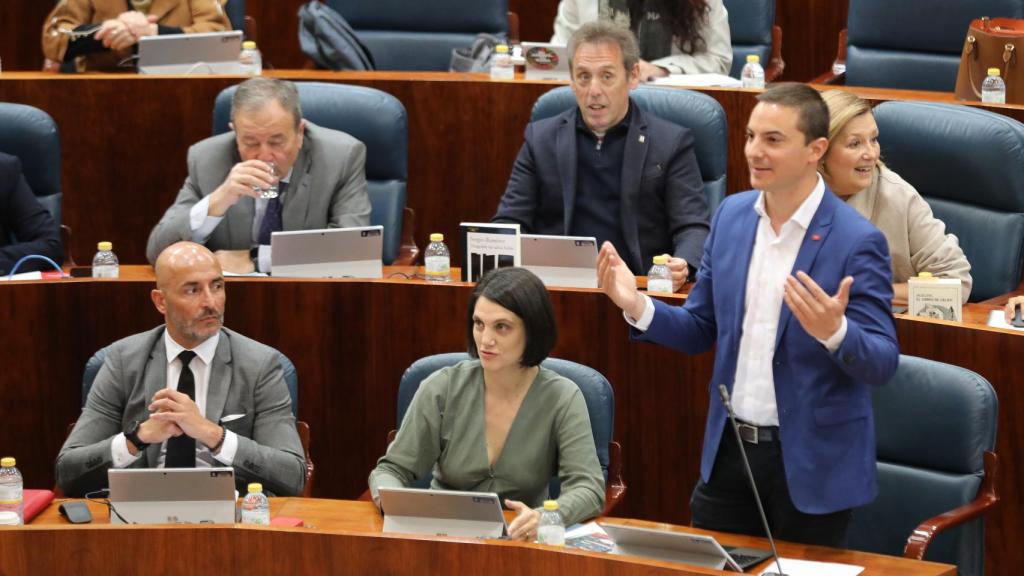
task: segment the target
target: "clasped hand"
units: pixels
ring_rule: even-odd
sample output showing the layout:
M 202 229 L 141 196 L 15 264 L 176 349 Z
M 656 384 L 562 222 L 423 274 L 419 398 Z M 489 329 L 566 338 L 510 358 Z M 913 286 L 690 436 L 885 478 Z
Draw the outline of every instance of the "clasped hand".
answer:
M 157 392 L 149 406 L 150 418 L 140 426 L 139 438 L 148 443 L 156 443 L 184 434 L 208 446 L 213 446 L 220 440 L 220 427 L 208 420 L 202 415 L 194 401 L 187 394 L 166 388 Z
M 156 16 L 146 15 L 136 11 L 128 11 L 121 14 L 115 19 L 110 19 L 103 22 L 95 36 L 96 40 L 101 42 L 107 48 L 116 52 L 125 50 L 136 44 L 141 37 L 156 35 L 158 31 Z

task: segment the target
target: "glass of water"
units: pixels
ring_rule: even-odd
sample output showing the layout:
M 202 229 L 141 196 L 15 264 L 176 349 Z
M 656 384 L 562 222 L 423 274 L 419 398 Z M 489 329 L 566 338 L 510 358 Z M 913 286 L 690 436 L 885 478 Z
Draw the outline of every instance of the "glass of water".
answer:
M 274 179 L 274 183 L 266 188 L 257 188 L 261 198 L 266 199 L 270 199 L 277 198 L 279 189 L 278 185 L 279 173 L 275 162 L 271 161 L 266 163 L 269 166 L 271 175 Z

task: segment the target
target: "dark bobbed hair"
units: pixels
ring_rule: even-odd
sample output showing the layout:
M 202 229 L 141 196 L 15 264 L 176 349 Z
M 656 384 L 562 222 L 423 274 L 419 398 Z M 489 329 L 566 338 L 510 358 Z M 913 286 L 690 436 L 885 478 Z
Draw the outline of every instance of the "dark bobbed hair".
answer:
M 523 367 L 531 367 L 539 365 L 550 353 L 557 339 L 557 330 L 553 310 L 547 290 L 540 279 L 530 271 L 523 268 L 511 267 L 492 270 L 483 276 L 472 292 L 469 298 L 467 314 L 467 330 L 468 354 L 475 359 L 479 357 L 474 337 L 474 324 L 473 317 L 476 304 L 480 297 L 484 297 L 512 312 L 523 321 L 526 334 L 526 343 L 520 363 Z
M 829 137 L 829 123 L 830 119 L 829 110 L 820 93 L 806 84 L 788 82 L 774 84 L 757 96 L 757 100 L 762 103 L 776 104 L 795 109 L 798 113 L 797 128 L 805 135 L 805 144 L 817 139 Z

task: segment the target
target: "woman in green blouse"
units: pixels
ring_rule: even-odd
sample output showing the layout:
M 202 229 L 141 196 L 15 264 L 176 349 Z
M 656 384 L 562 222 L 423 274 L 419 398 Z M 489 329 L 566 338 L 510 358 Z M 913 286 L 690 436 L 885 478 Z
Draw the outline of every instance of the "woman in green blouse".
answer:
M 522 268 L 502 268 L 485 275 L 469 298 L 467 325 L 469 355 L 474 358 L 440 370 L 423 380 L 402 422 L 396 438 L 368 478 L 374 501 L 379 502 L 378 487 L 405 487 L 432 473 L 431 488 L 498 493 L 517 515 L 509 527 L 510 538 L 530 540 L 536 536 L 540 507 L 548 496 L 548 480 L 557 473 L 562 487 L 558 502 L 567 525 L 596 516 L 602 511 L 605 491 L 585 401 L 576 384 L 539 365 L 553 348 L 557 335 L 552 307 L 545 287 L 535 275 Z

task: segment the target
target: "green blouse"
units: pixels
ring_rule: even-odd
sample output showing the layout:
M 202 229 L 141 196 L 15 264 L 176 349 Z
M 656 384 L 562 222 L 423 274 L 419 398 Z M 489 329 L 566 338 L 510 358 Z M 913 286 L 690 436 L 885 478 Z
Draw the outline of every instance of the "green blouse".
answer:
M 585 400 L 576 384 L 552 371 L 542 367 L 527 393 L 510 427 L 505 444 L 493 467 L 488 462 L 485 432 L 483 371 L 478 360 L 470 360 L 439 370 L 425 379 L 413 398 L 395 439 L 370 475 L 369 484 L 374 501 L 378 501 L 378 487 L 405 487 L 432 472 L 431 488 L 497 493 L 501 497 L 521 501 L 532 507 L 540 507 L 548 496 L 548 480 L 557 473 L 561 484 L 559 506 L 567 525 L 598 516 L 603 509 L 605 493 L 603 475 L 597 456 Z

